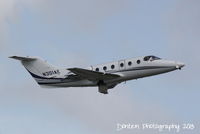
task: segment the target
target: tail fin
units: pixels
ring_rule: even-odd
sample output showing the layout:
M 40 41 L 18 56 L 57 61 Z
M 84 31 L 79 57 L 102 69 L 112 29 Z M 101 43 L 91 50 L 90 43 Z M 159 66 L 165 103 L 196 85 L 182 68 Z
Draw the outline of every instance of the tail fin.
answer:
M 42 82 L 43 82 L 50 78 L 54 78 L 58 76 L 60 73 L 59 69 L 58 69 L 55 67 L 49 64 L 45 61 L 39 58 L 35 57 L 28 57 L 16 56 L 12 56 L 8 58 L 10 58 L 17 59 L 15 60 L 20 60 L 22 64 L 26 69 L 39 84 Z

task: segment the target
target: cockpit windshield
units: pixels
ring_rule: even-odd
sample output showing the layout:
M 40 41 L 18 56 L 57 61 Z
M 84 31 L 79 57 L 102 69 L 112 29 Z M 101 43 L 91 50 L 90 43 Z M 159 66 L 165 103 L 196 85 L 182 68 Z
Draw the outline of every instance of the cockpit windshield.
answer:
M 146 56 L 144 57 L 144 61 L 150 61 L 148 60 L 152 61 L 162 59 L 160 58 L 152 55 L 150 56 Z

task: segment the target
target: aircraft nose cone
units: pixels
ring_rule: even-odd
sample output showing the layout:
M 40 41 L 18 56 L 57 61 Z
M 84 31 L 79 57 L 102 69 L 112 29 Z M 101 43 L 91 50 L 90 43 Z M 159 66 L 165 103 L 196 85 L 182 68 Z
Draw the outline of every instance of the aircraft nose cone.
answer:
M 185 64 L 181 62 L 177 62 L 176 68 L 179 69 L 180 69 L 185 66 Z

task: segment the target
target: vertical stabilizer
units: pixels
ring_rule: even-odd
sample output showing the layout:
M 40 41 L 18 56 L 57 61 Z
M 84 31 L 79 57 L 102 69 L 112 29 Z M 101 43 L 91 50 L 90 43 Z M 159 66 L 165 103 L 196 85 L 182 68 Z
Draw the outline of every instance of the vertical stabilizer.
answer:
M 55 78 L 60 74 L 60 70 L 52 65 L 49 64 L 45 61 L 39 58 L 35 57 L 28 57 L 16 56 L 12 56 L 8 58 L 10 58 L 17 59 L 15 60 L 20 60 L 22 64 L 26 69 L 38 83 L 47 81 L 48 80 L 51 78 Z

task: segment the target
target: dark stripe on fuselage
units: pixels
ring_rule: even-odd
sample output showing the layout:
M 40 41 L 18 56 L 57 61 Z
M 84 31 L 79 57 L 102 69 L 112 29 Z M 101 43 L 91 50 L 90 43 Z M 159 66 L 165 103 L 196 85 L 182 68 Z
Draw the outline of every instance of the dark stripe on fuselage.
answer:
M 64 78 L 48 78 L 39 76 L 31 72 L 27 69 L 27 70 L 31 75 L 32 77 L 42 79 L 51 79 L 62 80 Z
M 58 82 L 38 82 L 38 84 L 42 85 L 46 85 L 57 84 L 68 83 L 70 81 L 66 82 L 68 81 L 62 81 Z M 74 82 L 76 81 L 72 81 L 70 82 Z M 77 79 L 77 81 L 78 81 L 78 80 Z

